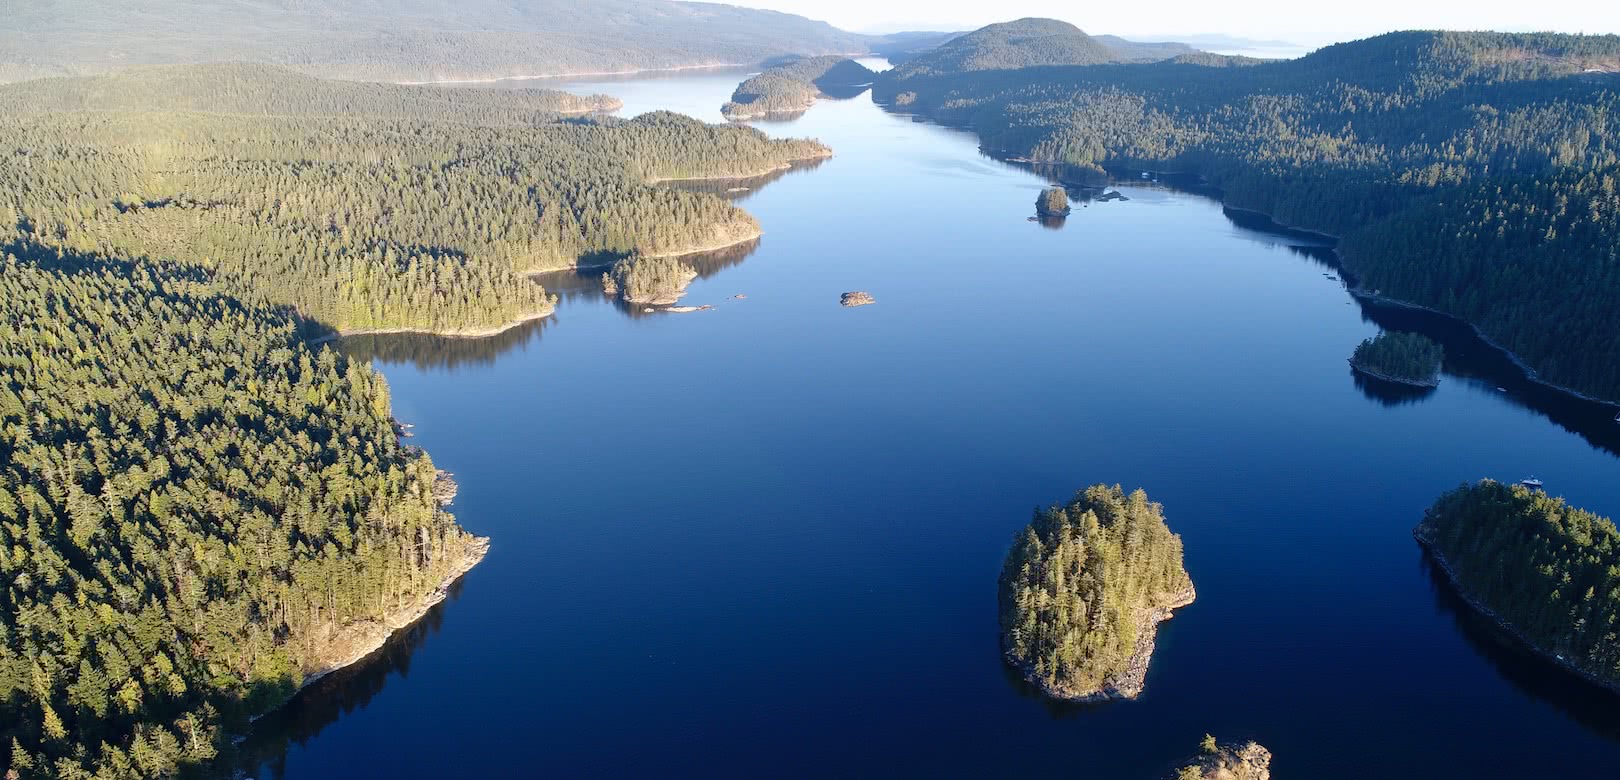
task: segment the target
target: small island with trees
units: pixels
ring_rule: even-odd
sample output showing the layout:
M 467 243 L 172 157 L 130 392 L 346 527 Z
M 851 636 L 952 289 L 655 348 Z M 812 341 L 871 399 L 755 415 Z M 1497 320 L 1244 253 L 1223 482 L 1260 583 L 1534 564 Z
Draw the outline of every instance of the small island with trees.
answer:
M 777 116 L 785 117 L 801 113 L 809 109 L 820 96 L 830 93 L 842 96 L 872 82 L 877 74 L 846 56 L 829 55 L 799 59 L 767 70 L 742 82 L 735 90 L 730 101 L 722 105 L 722 113 L 728 120 L 740 121 Z
M 1354 369 L 1362 374 L 1386 381 L 1421 387 L 1432 388 L 1438 386 L 1440 369 L 1444 356 L 1444 350 L 1439 344 L 1419 334 L 1395 332 L 1384 332 L 1375 337 L 1364 340 L 1356 349 L 1349 362 Z
M 1127 495 L 1120 486 L 1095 485 L 1077 494 L 1070 502 L 1037 511 L 1031 523 L 1019 534 L 1007 556 L 1000 578 L 1000 619 L 1004 659 L 1045 694 L 1058 699 L 1081 701 L 1136 698 L 1143 688 L 1158 623 L 1170 618 L 1173 610 L 1192 603 L 1196 592 L 1183 564 L 1181 539 L 1166 526 L 1161 505 L 1151 502 L 1141 489 Z
M 1062 187 L 1054 186 L 1044 189 L 1038 197 L 1035 204 L 1038 216 L 1043 218 L 1066 217 L 1072 212 L 1066 191 Z
M 1242 743 L 1218 743 L 1214 737 L 1206 734 L 1202 741 L 1199 754 L 1180 767 L 1164 780 L 1269 780 L 1272 755 L 1268 749 L 1253 741 Z
M 1538 490 L 1485 480 L 1444 493 L 1428 510 L 1413 534 L 1466 603 L 1505 633 L 1544 658 L 1597 685 L 1620 693 L 1620 548 L 1620 533 L 1612 520 L 1569 505 Z
M 603 278 L 604 291 L 611 295 L 618 294 L 624 302 L 648 305 L 671 305 L 679 301 L 690 282 L 698 276 L 697 271 L 690 265 L 675 257 L 655 257 L 632 255 L 616 262 Z

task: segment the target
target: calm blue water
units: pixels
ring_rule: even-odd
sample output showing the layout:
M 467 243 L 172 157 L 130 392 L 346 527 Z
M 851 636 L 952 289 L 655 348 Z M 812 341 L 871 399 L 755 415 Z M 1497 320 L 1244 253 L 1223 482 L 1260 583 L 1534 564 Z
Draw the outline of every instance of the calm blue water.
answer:
M 1528 777 L 1613 778 L 1620 763 L 1620 704 L 1500 648 L 1437 589 L 1409 532 L 1436 494 L 1466 480 L 1541 475 L 1551 490 L 1593 510 L 1620 514 L 1611 432 L 1589 424 L 1596 410 L 1545 403 L 1486 357 L 1454 359 L 1438 391 L 1414 398 L 1358 386 L 1345 357 L 1379 327 L 1298 239 L 1238 227 L 1212 199 L 1125 182 L 1126 201 L 1079 207 L 1059 230 L 1026 221 L 1043 178 L 978 154 L 973 137 L 885 112 L 864 98 L 819 104 L 799 121 L 762 126 L 771 134 L 820 137 L 838 156 L 749 192 L 741 201 L 767 231 L 751 254 L 711 263 L 682 303 L 718 305 L 712 312 L 629 316 L 587 287 L 566 297 L 555 318 L 480 343 L 406 337 L 347 345 L 375 359 L 392 384 L 397 414 L 462 486 L 455 513 L 494 547 L 447 604 L 370 664 L 311 690 L 249 743 L 273 759 L 259 777 L 589 777 L 1070 776 L 1149 779 L 1194 749 L 1202 734 L 1257 739 L 1273 749 L 1281 778 Z M 1025 692 L 997 657 L 996 576 L 1008 543 L 1032 510 L 1098 481 L 1145 487 L 1182 537 L 1200 599 L 1165 626 L 1141 700 L 1082 708 L 1055 707 Z M 738 73 L 568 85 L 622 96 L 628 113 L 670 107 L 716 121 Z M 842 310 L 840 292 L 869 289 L 877 305 Z

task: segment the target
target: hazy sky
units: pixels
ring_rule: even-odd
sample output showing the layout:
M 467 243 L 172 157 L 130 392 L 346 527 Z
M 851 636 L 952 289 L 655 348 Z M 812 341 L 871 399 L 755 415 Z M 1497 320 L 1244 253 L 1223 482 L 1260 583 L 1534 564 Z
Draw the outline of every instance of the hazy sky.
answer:
M 1024 16 L 1054 17 L 1072 22 L 1088 32 L 1142 37 L 1202 33 L 1218 33 L 1258 39 L 1280 39 L 1310 46 L 1357 38 L 1398 29 L 1428 28 L 1620 33 L 1620 3 L 1613 0 L 1555 0 L 1548 2 L 1489 0 L 1250 0 L 1136 0 L 1104 2 L 1077 2 L 1073 0 L 844 0 L 722 0 L 741 5 L 785 11 L 827 21 L 846 29 L 862 31 L 890 31 L 898 29 L 968 29 Z

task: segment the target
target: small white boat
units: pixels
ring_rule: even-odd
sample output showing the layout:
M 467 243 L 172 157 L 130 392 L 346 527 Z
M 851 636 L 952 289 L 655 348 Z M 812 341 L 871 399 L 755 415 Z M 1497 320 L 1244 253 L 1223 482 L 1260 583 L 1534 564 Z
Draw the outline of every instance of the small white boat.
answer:
M 1150 172 L 1145 171 L 1140 175 L 1144 179 L 1150 179 L 1151 177 Z
M 1521 480 L 1520 484 L 1525 487 L 1532 490 L 1540 490 L 1545 486 L 1543 481 L 1533 476 L 1531 476 Z

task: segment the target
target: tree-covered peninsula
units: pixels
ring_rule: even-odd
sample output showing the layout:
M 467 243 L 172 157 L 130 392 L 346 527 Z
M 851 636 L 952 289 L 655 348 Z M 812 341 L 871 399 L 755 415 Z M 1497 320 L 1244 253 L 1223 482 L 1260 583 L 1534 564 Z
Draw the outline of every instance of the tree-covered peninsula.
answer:
M 393 427 L 387 385 L 369 366 L 307 347 L 289 310 L 236 297 L 205 268 L 92 256 L 23 241 L 0 247 L 0 490 L 0 600 L 4 606 L 0 640 L 0 769 L 21 778 L 158 778 L 210 761 L 250 717 L 282 703 L 305 680 L 357 659 L 443 596 L 443 588 L 482 557 L 485 543 L 462 530 L 434 498 L 435 469 L 425 454 L 400 444 Z
M 1031 524 L 1018 535 L 1005 561 L 1000 578 L 1000 618 L 1004 659 L 1047 695 L 1070 701 L 1136 697 L 1142 690 L 1158 623 L 1169 618 L 1172 610 L 1191 603 L 1196 593 L 1183 565 L 1181 541 L 1165 524 L 1161 505 L 1151 502 L 1141 489 L 1127 495 L 1119 486 L 1095 485 L 1077 494 L 1070 502 L 1037 511 Z
M 1620 125 L 1611 119 L 1620 111 L 1620 36 L 1423 32 L 1394 33 L 1324 48 L 1298 60 L 1264 63 L 1200 54 L 1152 64 L 1053 64 L 1038 36 L 991 57 L 919 58 L 877 77 L 874 98 L 977 132 L 988 152 L 1088 171 L 1147 169 L 1196 175 L 1221 190 L 1228 205 L 1267 213 L 1281 223 L 1339 235 L 1341 259 L 1366 290 L 1456 315 L 1517 355 L 1546 381 L 1612 400 L 1620 395 L 1620 253 Z M 1061 46 L 1077 52 L 1072 33 Z
M 750 175 L 828 153 L 814 141 L 773 141 L 751 128 L 714 126 L 662 111 L 627 120 L 598 116 L 563 118 L 566 113 L 613 105 L 608 98 L 583 99 L 545 91 L 456 90 L 325 81 L 265 66 L 164 67 L 114 76 L 48 80 L 0 88 L 0 231 L 70 252 L 108 258 L 139 258 L 207 269 L 219 285 L 239 297 L 291 306 L 326 332 L 414 330 L 453 334 L 483 334 L 550 312 L 554 299 L 525 275 L 575 265 L 582 256 L 598 262 L 629 254 L 666 255 L 721 247 L 760 235 L 754 218 L 719 197 L 653 185 L 663 179 Z
M 736 121 L 796 114 L 808 110 L 824 92 L 838 92 L 871 83 L 876 74 L 858 62 L 843 56 L 826 56 L 801 59 L 771 68 L 742 82 L 721 109 L 726 118 Z
M 1384 332 L 1360 343 L 1355 350 L 1349 362 L 1356 371 L 1383 380 L 1423 387 L 1436 387 L 1439 382 L 1439 373 L 1445 352 L 1439 344 L 1419 334 L 1406 332 Z
M 1462 596 L 1474 609 L 1542 656 L 1577 673 L 1596 684 L 1620 692 L 1620 534 L 1612 520 L 1569 505 L 1538 490 L 1486 480 L 1445 493 L 1426 512 L 1414 535 Z

